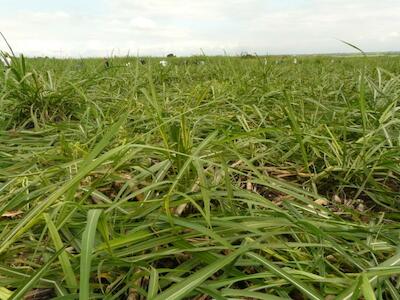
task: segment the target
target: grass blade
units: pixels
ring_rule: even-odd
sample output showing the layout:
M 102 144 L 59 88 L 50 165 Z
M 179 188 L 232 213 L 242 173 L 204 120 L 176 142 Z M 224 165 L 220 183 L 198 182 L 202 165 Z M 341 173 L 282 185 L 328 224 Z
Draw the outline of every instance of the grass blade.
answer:
M 85 300 L 90 299 L 90 284 L 91 264 L 95 237 L 98 220 L 103 210 L 95 209 L 93 210 L 89 210 L 88 214 L 86 227 L 82 237 L 82 246 L 80 268 L 80 283 L 79 300 Z
M 250 252 L 246 254 L 246 255 L 256 260 L 266 266 L 269 270 L 277 275 L 277 276 L 286 280 L 292 284 L 302 292 L 310 299 L 317 300 L 323 300 L 324 298 L 313 288 L 309 286 L 298 280 L 274 264 L 270 262 L 264 258 L 252 252 Z
M 148 288 L 148 293 L 147 298 L 150 300 L 151 300 L 157 295 L 159 288 L 159 283 L 158 285 L 159 277 L 157 270 L 155 268 L 151 268 L 150 273 L 150 278 Z
M 12 291 L 9 290 L 4 287 L 0 287 L 0 300 L 8 300 L 12 295 Z
M 233 252 L 229 255 L 215 262 L 191 275 L 180 282 L 174 285 L 154 298 L 154 300 L 177 300 L 182 298 L 204 282 L 208 278 L 213 274 L 224 267 L 233 262 L 239 255 L 243 254 L 247 250 L 240 249 Z
M 365 300 L 376 300 L 376 298 L 372 287 L 370 282 L 369 282 L 368 278 L 366 274 L 362 274 L 362 286 L 361 286 L 363 294 L 365 298 Z
M 64 250 L 59 256 L 59 260 L 62 268 L 65 275 L 65 279 L 69 288 L 70 288 L 72 292 L 76 292 L 76 289 L 78 286 L 76 278 L 66 251 Z M 54 244 L 57 251 L 65 248 L 63 244 L 60 236 L 54 224 L 51 219 L 49 214 L 44 214 L 44 216 L 49 232 Z

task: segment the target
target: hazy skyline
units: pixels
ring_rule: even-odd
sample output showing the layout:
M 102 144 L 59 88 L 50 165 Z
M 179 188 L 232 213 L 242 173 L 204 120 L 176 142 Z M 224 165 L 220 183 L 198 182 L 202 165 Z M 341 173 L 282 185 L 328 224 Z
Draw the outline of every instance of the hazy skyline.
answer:
M 367 52 L 400 50 L 400 1 L 388 0 L 375 1 L 371 0 L 327 0 L 323 1 L 311 0 L 234 0 L 230 1 L 214 0 L 193 1 L 173 0 L 161 0 L 133 1 L 123 0 L 53 1 L 49 0 L 37 1 L 30 0 L 20 1 L 0 0 L 0 31 L 4 33 L 16 51 L 33 56 L 106 56 L 111 54 L 126 55 L 128 52 L 133 55 L 164 55 L 171 52 L 181 55 L 201 54 L 201 48 L 206 54 L 213 55 L 226 53 L 235 55 L 244 52 L 266 54 L 299 54 L 351 52 L 355 51 L 338 40 L 344 40 L 355 44 Z M 5 50 L 5 45 L 1 40 L 0 49 Z

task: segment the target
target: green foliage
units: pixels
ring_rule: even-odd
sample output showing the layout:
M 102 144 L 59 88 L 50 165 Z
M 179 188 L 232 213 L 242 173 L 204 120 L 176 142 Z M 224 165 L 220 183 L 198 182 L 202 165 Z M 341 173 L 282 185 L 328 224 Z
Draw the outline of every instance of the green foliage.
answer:
M 55 121 L 72 117 L 78 112 L 82 105 L 82 101 L 70 82 L 57 79 L 51 70 L 39 71 L 28 66 L 27 61 L 22 54 L 20 57 L 11 56 L 11 63 L 0 79 L 0 89 L 2 90 L 1 107 L 3 117 L 0 121 L 3 126 L 7 128 L 18 125 L 30 123 L 29 127 L 38 126 L 40 122 L 46 122 L 50 120 L 55 120 Z M 83 82 L 79 82 L 80 85 L 88 84 L 88 80 L 84 80 Z
M 328 296 L 344 299 L 399 299 L 400 245 L 400 138 L 400 58 L 363 56 L 359 57 L 298 57 L 298 65 L 289 57 L 211 57 L 171 58 L 164 69 L 156 58 L 146 58 L 146 65 L 135 58 L 110 58 L 110 68 L 105 68 L 101 59 L 65 59 L 12 57 L 12 64 L 0 77 L 0 300 L 50 289 L 57 299 L 198 299 L 205 294 L 214 299 L 323 299 Z

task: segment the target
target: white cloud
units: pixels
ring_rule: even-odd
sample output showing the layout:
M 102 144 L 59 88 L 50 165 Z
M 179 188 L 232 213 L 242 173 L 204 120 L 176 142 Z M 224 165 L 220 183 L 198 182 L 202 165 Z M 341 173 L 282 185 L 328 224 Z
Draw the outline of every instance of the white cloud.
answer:
M 8 14 L 0 11 L 0 31 L 6 34 L 12 44 L 18 51 L 33 55 L 93 56 L 108 55 L 113 51 L 122 55 L 129 52 L 136 54 L 163 55 L 169 52 L 184 54 L 200 53 L 200 48 L 209 54 L 222 54 L 224 50 L 233 54 L 243 51 L 265 53 L 305 53 L 351 51 L 353 50 L 341 43 L 340 38 L 358 45 L 365 51 L 400 50 L 400 17 L 400 4 L 398 0 L 323 0 L 293 0 L 289 1 L 273 0 L 210 0 L 197 1 L 177 0 L 102 0 L 102 12 L 96 14 L 86 10 L 76 13 L 66 12 L 61 10 L 52 12 L 36 11 L 25 11 L 23 7 L 18 11 Z
M 157 25 L 156 22 L 149 18 L 143 17 L 138 17 L 130 20 L 129 25 L 134 28 L 145 30 L 152 30 L 157 29 Z

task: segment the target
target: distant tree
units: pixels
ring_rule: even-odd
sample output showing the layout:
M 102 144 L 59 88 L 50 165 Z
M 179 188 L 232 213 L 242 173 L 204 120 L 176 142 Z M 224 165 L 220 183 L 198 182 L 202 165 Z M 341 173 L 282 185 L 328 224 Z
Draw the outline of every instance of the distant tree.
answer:
M 250 54 L 246 52 L 242 52 L 241 54 L 241 58 L 253 58 L 256 56 L 251 54 Z

